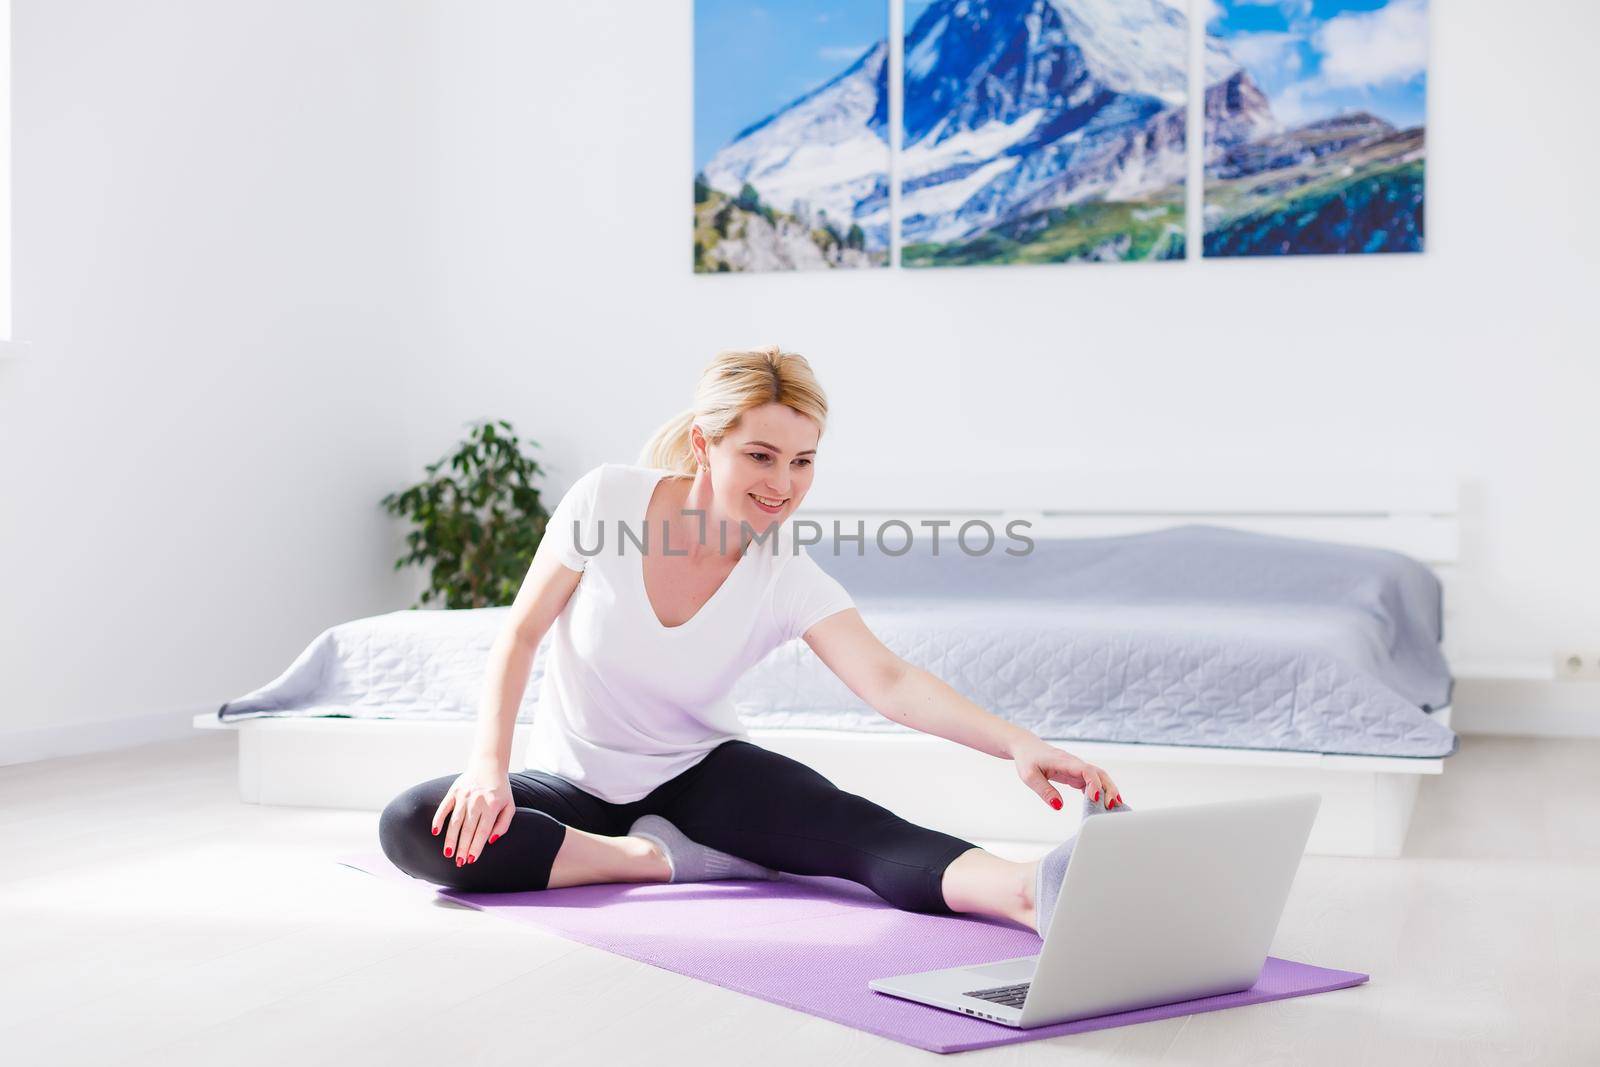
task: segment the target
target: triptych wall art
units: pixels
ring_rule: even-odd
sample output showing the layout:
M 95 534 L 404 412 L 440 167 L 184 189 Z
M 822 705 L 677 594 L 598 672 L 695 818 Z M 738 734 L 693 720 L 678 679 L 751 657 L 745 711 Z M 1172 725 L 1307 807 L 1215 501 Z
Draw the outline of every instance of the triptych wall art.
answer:
M 897 235 L 900 267 L 1338 253 L 1421 252 L 1423 245 L 1424 136 L 1427 28 L 1425 0 L 992 0 L 695 0 L 694 271 L 705 272 L 888 268 Z M 1186 247 L 1191 14 L 1204 19 L 1201 124 L 1203 139 L 1202 247 Z M 901 10 L 903 79 L 890 86 L 890 3 Z M 898 139 L 891 136 L 891 95 L 901 116 Z

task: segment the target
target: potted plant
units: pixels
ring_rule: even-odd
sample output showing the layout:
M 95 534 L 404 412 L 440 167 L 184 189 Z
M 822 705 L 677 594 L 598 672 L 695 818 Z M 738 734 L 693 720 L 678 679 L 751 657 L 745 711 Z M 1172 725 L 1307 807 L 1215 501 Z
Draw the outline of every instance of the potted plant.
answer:
M 508 605 L 513 601 L 550 517 L 532 480 L 545 472 L 531 455 L 526 455 L 510 423 L 500 419 L 474 423 L 467 438 L 451 453 L 425 468 L 429 479 L 385 497 L 380 504 L 392 515 L 408 519 L 414 528 L 407 534 L 408 553 L 396 561 L 395 570 L 413 564 L 430 567 L 430 580 L 416 607 L 439 602 L 447 609 L 466 609 Z

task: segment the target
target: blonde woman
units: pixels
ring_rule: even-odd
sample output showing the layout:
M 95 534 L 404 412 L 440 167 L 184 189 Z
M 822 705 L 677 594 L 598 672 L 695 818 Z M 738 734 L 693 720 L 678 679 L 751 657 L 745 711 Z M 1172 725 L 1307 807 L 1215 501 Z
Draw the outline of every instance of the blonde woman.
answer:
M 774 348 L 720 353 L 703 371 L 692 408 L 660 429 L 636 465 L 603 464 L 584 474 L 559 502 L 489 658 L 475 744 L 464 773 L 423 782 L 392 800 L 380 818 L 380 841 L 390 859 L 415 877 L 468 891 L 522 891 L 590 884 L 777 877 L 776 872 L 843 877 L 863 884 L 900 909 L 936 913 L 978 912 L 1045 930 L 1075 836 L 1036 863 L 1009 862 L 963 839 L 912 823 L 861 796 L 843 791 L 809 766 L 749 742 L 728 696 L 739 676 L 787 639 L 800 638 L 858 697 L 891 720 L 1013 762 L 1021 782 L 1054 808 L 1063 806 L 1053 781 L 1083 790 L 1085 812 L 1126 809 L 1105 771 L 974 705 L 936 677 L 899 659 L 867 628 L 846 590 L 791 540 L 790 520 L 812 486 L 828 405 L 806 358 Z M 551 639 L 525 770 L 510 770 L 513 728 L 537 648 L 548 633 Z

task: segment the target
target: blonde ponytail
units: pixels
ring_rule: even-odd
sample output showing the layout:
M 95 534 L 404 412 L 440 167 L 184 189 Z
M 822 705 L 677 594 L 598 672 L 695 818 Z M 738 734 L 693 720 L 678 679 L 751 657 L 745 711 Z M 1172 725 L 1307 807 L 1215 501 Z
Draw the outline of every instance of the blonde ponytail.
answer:
M 670 420 L 658 429 L 645 446 L 638 461 L 639 465 L 685 473 L 693 473 L 695 466 L 690 440 L 690 429 L 695 417 L 695 411 L 691 408 Z

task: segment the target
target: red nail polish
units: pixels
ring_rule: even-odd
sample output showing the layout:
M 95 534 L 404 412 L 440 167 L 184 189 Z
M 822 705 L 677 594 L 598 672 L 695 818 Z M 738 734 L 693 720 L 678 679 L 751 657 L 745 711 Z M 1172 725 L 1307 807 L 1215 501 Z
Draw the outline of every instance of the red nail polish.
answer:
M 470 854 L 467 858 L 467 863 L 475 862 L 475 856 Z
M 452 849 L 450 846 L 446 846 L 444 850 L 444 857 L 449 858 L 452 854 Z
M 440 832 L 440 828 L 433 828 L 431 832 L 433 836 L 437 836 Z
M 1092 799 L 1098 801 L 1099 797 L 1098 789 L 1093 795 Z
M 492 834 L 488 840 L 491 844 L 495 842 L 498 838 L 498 834 Z
M 1062 800 L 1058 797 L 1052 797 L 1049 802 L 1053 808 L 1060 810 L 1062 806 Z

